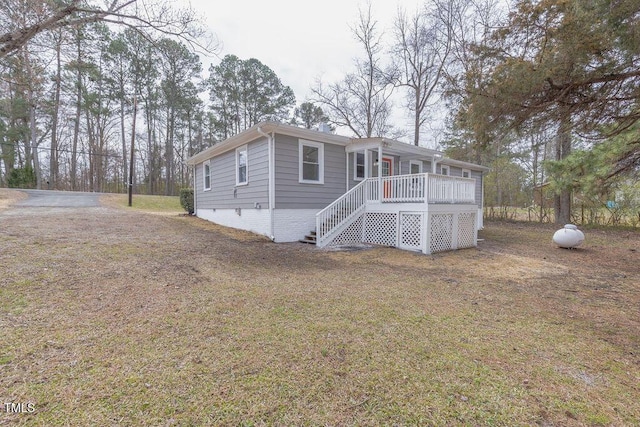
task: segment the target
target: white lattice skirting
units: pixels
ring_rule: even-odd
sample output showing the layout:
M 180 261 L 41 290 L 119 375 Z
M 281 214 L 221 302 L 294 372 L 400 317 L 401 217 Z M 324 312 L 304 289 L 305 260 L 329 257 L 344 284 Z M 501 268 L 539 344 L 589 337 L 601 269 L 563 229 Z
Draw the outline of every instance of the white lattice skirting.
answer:
M 377 244 L 387 246 L 396 246 L 397 240 L 398 214 L 394 213 L 389 213 L 367 212 L 365 215 L 365 224 L 363 240 L 366 243 Z
M 423 213 L 410 213 L 400 212 L 399 248 L 420 251 L 422 248 L 423 226 Z
M 359 216 L 348 226 L 335 236 L 327 246 L 331 247 L 352 245 L 365 243 L 396 247 L 428 253 L 432 253 L 476 246 L 476 212 L 439 212 L 435 213 L 421 212 L 365 212 Z M 425 215 L 429 216 L 425 225 Z

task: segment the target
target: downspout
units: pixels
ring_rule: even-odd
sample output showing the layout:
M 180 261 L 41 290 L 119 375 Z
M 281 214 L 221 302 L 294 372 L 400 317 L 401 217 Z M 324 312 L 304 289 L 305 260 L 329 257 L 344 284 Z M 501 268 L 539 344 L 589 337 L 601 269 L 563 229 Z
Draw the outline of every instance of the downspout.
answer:
M 193 166 L 193 195 L 194 193 L 193 205 L 194 215 L 197 216 L 197 189 L 196 185 L 197 181 L 196 179 L 197 171 L 197 166 L 195 163 Z
M 432 158 L 433 158 L 432 165 L 432 173 L 435 174 L 436 174 L 437 169 L 436 166 L 439 161 L 442 160 L 442 156 L 438 156 L 434 154 Z
M 269 216 L 269 238 L 273 241 L 275 240 L 274 231 L 274 218 L 275 196 L 275 139 L 273 131 L 270 136 L 260 128 L 262 127 L 257 127 L 257 132 L 261 135 L 267 138 L 268 144 L 268 177 L 268 194 Z

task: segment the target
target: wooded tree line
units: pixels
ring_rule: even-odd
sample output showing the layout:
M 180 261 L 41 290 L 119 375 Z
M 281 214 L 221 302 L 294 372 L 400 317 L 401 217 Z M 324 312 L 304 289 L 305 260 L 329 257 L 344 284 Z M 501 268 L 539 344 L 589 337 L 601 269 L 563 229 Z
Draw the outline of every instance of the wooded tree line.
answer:
M 119 191 L 127 178 L 127 150 L 130 146 L 133 104 L 135 99 L 142 125 L 136 130 L 136 181 L 149 193 L 175 194 L 177 188 L 190 182 L 183 162 L 189 155 L 265 119 L 297 123 L 309 127 L 325 120 L 360 137 L 382 136 L 409 139 L 416 145 L 431 145 L 435 137 L 428 125 L 446 110 L 446 133 L 438 141 L 451 157 L 492 166 L 487 182 L 487 204 L 528 206 L 534 203 L 535 188 L 550 191 L 557 222 L 570 222 L 574 199 L 598 205 L 637 181 L 640 153 L 637 127 L 640 90 L 640 6 L 636 0 L 511 0 L 432 0 L 413 10 L 399 10 L 392 28 L 381 29 L 371 6 L 363 8 L 351 31 L 363 50 L 352 71 L 336 82 L 316 81 L 312 86 L 312 99 L 295 109 L 295 95 L 268 67 L 256 59 L 242 59 L 229 54 L 203 78 L 200 59 L 193 52 L 193 38 L 174 37 L 179 31 L 170 31 L 155 39 L 144 35 L 134 12 L 116 14 L 130 20 L 119 27 L 107 26 L 102 16 L 84 2 L 73 0 L 63 12 L 48 30 L 26 38 L 31 27 L 6 10 L 0 19 L 11 30 L 0 37 L 0 141 L 2 148 L 1 180 L 36 178 L 54 188 Z M 411 117 L 410 132 L 393 125 L 398 112 Z M 12 0 L 14 9 L 35 1 Z M 152 27 L 159 23 L 145 15 L 141 21 Z M 111 3 L 120 6 L 137 2 L 120 0 Z M 203 102 L 200 93 L 209 93 L 208 102 Z M 177 28 L 189 28 L 185 19 Z
M 607 202 L 630 202 L 638 223 L 640 219 L 640 189 L 636 183 L 640 166 L 640 136 L 638 129 L 640 90 L 640 4 L 637 0 L 515 0 L 511 2 L 490 0 L 432 0 L 414 12 L 400 9 L 391 33 L 382 33 L 371 9 L 363 9 L 353 31 L 365 54 L 354 63 L 354 71 L 339 82 L 317 82 L 314 88 L 315 100 L 323 105 L 334 123 L 348 127 L 358 136 L 409 136 L 417 146 L 435 138 L 424 125 L 432 121 L 434 108 L 447 110 L 446 134 L 439 142 L 451 157 L 487 165 L 493 168 L 486 181 L 486 205 L 532 207 L 543 186 L 550 196 L 556 223 L 572 222 L 572 202 L 600 210 Z M 408 135 L 393 127 L 389 117 L 399 107 L 412 113 L 412 132 Z M 405 104 L 393 106 L 390 93 L 400 91 L 406 98 Z M 539 220 L 545 219 L 545 206 L 538 206 Z
M 82 12 L 68 23 L 53 26 L 29 39 L 13 41 L 22 33 L 19 28 L 0 37 L 0 50 L 4 55 L 0 61 L 0 185 L 31 186 L 42 188 L 96 191 L 123 191 L 129 179 L 129 155 L 131 144 L 135 141 L 135 182 L 139 191 L 151 194 L 177 194 L 178 188 L 192 184 L 184 161 L 196 152 L 263 120 L 289 120 L 296 100 L 290 88 L 283 85 L 273 71 L 256 59 L 242 60 L 232 55 L 225 56 L 219 65 L 209 68 L 209 78 L 203 78 L 201 60 L 193 50 L 192 39 L 160 31 L 160 37 L 152 37 L 133 25 L 113 26 L 106 19 L 82 19 Z M 35 15 L 39 2 L 21 0 L 12 5 Z M 16 23 L 13 11 L 3 7 L 0 21 Z M 89 6 L 85 2 L 72 1 L 69 7 L 84 10 Z M 53 9 L 48 14 L 61 15 L 66 8 Z M 209 104 L 203 102 L 202 93 L 209 93 Z M 34 17 L 34 21 L 47 21 L 46 17 Z M 135 128 L 134 113 L 138 120 Z

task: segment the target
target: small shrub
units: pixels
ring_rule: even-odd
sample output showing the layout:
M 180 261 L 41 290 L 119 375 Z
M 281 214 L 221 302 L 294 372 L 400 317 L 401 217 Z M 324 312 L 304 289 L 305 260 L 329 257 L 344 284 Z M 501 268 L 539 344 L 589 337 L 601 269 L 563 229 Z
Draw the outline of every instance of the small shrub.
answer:
M 194 192 L 192 188 L 182 188 L 180 191 L 180 203 L 184 210 L 188 212 L 189 216 L 194 214 Z
M 27 166 L 23 168 L 16 168 L 12 170 L 9 174 L 7 182 L 9 188 L 22 188 L 31 189 L 36 187 L 36 176 L 33 168 Z

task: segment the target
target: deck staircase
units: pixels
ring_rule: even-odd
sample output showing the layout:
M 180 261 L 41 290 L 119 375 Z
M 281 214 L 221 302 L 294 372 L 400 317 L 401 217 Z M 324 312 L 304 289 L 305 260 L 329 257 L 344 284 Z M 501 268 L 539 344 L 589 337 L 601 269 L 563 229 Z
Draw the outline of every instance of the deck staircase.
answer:
M 313 244 L 321 248 L 331 245 L 341 245 L 364 242 L 399 247 L 403 249 L 418 250 L 427 253 L 463 247 L 475 246 L 477 237 L 476 221 L 477 207 L 475 199 L 475 179 L 429 174 L 414 174 L 365 179 L 331 204 L 316 214 L 316 228 L 300 241 Z M 461 241 L 458 237 L 462 229 L 466 230 Z M 441 206 L 431 209 L 430 204 Z
M 317 234 L 315 230 L 314 231 L 310 231 L 303 239 L 299 240 L 302 243 L 317 245 Z

